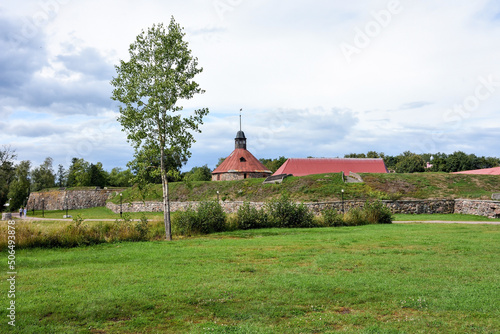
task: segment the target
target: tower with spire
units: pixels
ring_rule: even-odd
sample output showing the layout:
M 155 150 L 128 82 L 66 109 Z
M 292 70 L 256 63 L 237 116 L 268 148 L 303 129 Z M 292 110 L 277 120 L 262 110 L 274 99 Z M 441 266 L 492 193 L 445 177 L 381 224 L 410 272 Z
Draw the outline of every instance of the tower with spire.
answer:
M 240 111 L 240 128 L 235 137 L 235 149 L 212 173 L 212 181 L 237 180 L 249 178 L 265 178 L 271 175 L 273 173 L 269 170 L 247 150 L 247 140 L 241 126 L 241 108 Z

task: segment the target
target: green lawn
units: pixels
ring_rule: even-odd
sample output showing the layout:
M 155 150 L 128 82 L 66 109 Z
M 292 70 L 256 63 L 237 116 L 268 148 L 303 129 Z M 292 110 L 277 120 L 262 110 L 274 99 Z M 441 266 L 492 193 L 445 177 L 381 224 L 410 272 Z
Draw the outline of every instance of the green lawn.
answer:
M 475 221 L 496 222 L 500 222 L 500 219 L 492 219 L 487 217 L 474 215 L 464 214 L 393 214 L 393 221 L 459 221 Z
M 295 229 L 273 229 L 242 231 L 164 242 L 119 243 L 69 249 L 30 249 L 17 251 L 16 310 L 16 330 L 25 333 L 334 333 L 338 332 L 363 333 L 497 333 L 500 329 L 500 300 L 499 296 L 500 266 L 500 226 L 488 225 L 395 224 L 337 228 Z M 5 297 L 0 314 L 0 332 L 8 332 Z M 0 280 L 0 290 L 6 294 L 8 286 L 7 280 Z M 7 253 L 3 251 L 0 255 L 6 263 Z
M 78 214 L 84 219 L 120 219 L 120 213 L 115 213 L 105 207 L 97 207 L 93 208 L 74 210 L 68 210 L 68 215 L 71 215 L 74 219 Z M 27 214 L 28 218 L 33 217 L 41 218 L 42 217 L 54 219 L 63 219 L 63 216 L 66 215 L 66 210 L 62 210 L 46 211 L 36 210 L 33 215 L 33 211 L 28 211 Z M 163 212 L 145 212 L 146 216 L 150 219 L 161 217 L 163 216 Z M 130 217 L 134 219 L 139 219 L 143 213 L 129 213 Z M 69 218 L 68 221 L 72 221 Z

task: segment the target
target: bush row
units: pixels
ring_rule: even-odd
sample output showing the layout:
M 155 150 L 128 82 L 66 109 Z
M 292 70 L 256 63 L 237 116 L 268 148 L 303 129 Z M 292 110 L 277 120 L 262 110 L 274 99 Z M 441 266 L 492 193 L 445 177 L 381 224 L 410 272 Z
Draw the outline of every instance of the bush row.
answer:
M 202 202 L 196 210 L 189 208 L 184 212 L 180 212 L 172 222 L 174 234 L 186 236 L 241 229 L 240 230 L 277 227 L 284 228 L 296 228 L 354 226 L 370 224 L 392 224 L 392 215 L 389 208 L 385 207 L 380 201 L 372 203 L 367 202 L 362 209 L 353 209 L 343 214 L 334 209 L 327 209 L 323 211 L 321 217 L 315 217 L 304 204 L 293 203 L 287 195 L 282 195 L 280 198 L 268 201 L 262 209 L 257 209 L 246 202 L 238 209 L 237 214 L 233 217 L 228 216 L 217 201 Z
M 293 203 L 286 195 L 267 202 L 263 208 L 259 210 L 247 203 L 243 204 L 235 215 L 228 216 L 217 201 L 201 202 L 196 210 L 191 208 L 183 212 L 176 212 L 172 217 L 172 229 L 174 234 L 187 236 L 242 229 L 241 230 L 279 227 L 284 228 L 301 228 L 336 226 L 351 226 L 381 223 L 391 223 L 391 212 L 380 202 L 366 203 L 363 209 L 353 209 L 344 214 L 331 209 L 323 210 L 321 217 L 316 217 L 309 211 L 305 205 Z M 16 248 L 64 248 L 124 241 L 142 241 L 164 239 L 165 231 L 162 221 L 149 222 L 144 214 L 138 222 L 133 222 L 128 213 L 124 213 L 123 218 L 112 222 L 101 222 L 97 224 L 84 224 L 82 219 L 79 215 L 69 224 L 65 223 L 52 226 L 36 224 L 20 221 L 16 222 Z M 7 225 L 1 225 L 0 230 L 0 250 L 7 250 L 8 240 Z

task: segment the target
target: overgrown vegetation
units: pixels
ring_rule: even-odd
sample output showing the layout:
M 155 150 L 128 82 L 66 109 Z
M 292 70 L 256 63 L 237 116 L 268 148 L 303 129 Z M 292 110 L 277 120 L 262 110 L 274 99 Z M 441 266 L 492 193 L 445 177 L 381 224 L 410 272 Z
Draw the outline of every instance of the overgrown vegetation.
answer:
M 117 219 L 113 222 L 84 222 L 82 217 L 78 215 L 70 222 L 46 222 L 16 221 L 15 227 L 16 235 L 16 248 L 20 249 L 29 248 L 68 248 L 106 243 L 111 243 L 129 241 L 138 241 L 157 240 L 164 234 L 164 230 L 160 221 L 154 221 L 148 222 L 147 218 L 143 217 L 137 222 L 133 221 L 128 214 L 124 214 L 122 219 Z M 0 250 L 5 250 L 8 244 L 7 239 L 7 224 L 0 224 Z
M 284 195 L 277 199 L 270 200 L 259 210 L 252 206 L 247 202 L 240 207 L 235 215 L 227 215 L 218 201 L 202 201 L 196 208 L 188 207 L 186 211 L 176 212 L 173 216 L 173 234 L 177 236 L 189 236 L 236 230 L 244 230 L 262 228 L 306 228 L 336 226 L 354 226 L 383 223 L 391 223 L 391 212 L 379 202 L 371 203 L 366 203 L 363 209 L 353 209 L 344 215 L 326 210 L 322 217 L 315 217 L 305 205 L 292 202 L 288 196 Z M 123 217 L 112 222 L 85 222 L 81 214 L 76 214 L 71 223 L 67 222 L 49 223 L 45 221 L 38 223 L 27 221 L 16 221 L 16 248 L 31 248 L 40 247 L 44 248 L 71 247 L 128 241 L 136 241 L 157 240 L 165 231 L 158 220 L 162 218 L 156 215 L 156 220 L 150 222 L 146 213 L 134 214 L 140 219 L 133 221 L 131 213 L 123 213 Z M 2 235 L 0 241 L 0 250 L 7 248 L 7 224 L 0 224 L 0 231 Z
M 303 228 L 349 226 L 357 226 L 369 224 L 387 224 L 392 222 L 391 211 L 380 202 L 371 203 L 367 202 L 363 209 L 352 209 L 345 214 L 329 209 L 324 210 L 321 217 L 315 217 L 305 205 L 292 202 L 287 195 L 283 195 L 279 198 L 268 201 L 262 208 L 258 209 L 246 202 L 240 206 L 235 216 L 227 216 L 219 203 L 215 201 L 201 202 L 196 210 L 190 207 L 184 212 L 179 212 L 173 222 L 174 233 L 187 236 L 225 231 L 267 228 Z

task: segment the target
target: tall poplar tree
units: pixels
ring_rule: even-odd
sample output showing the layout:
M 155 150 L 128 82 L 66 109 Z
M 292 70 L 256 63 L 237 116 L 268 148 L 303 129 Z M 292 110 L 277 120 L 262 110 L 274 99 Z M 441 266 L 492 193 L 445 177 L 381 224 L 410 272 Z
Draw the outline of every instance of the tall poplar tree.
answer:
M 174 152 L 187 159 L 191 154 L 189 150 L 194 140 L 193 132 L 200 132 L 199 125 L 203 124 L 203 117 L 209 113 L 207 108 L 199 109 L 188 115 L 181 113 L 184 108 L 178 105 L 179 100 L 186 100 L 204 92 L 193 79 L 198 74 L 202 72 L 202 68 L 198 68 L 198 59 L 192 56 L 187 42 L 183 40 L 184 34 L 182 29 L 172 17 L 167 28 L 162 24 L 153 25 L 147 32 L 143 31 L 129 47 L 130 61 L 120 61 L 120 65 L 115 67 L 118 75 L 110 82 L 114 87 L 112 99 L 121 103 L 119 121 L 127 135 L 128 140 L 132 143 L 137 152 L 146 149 L 159 157 L 163 194 L 164 220 L 167 240 L 171 240 L 171 232 L 170 213 L 166 159 L 166 154 Z

